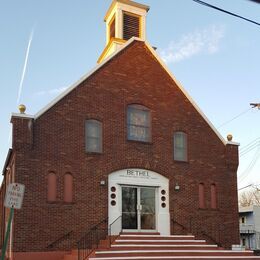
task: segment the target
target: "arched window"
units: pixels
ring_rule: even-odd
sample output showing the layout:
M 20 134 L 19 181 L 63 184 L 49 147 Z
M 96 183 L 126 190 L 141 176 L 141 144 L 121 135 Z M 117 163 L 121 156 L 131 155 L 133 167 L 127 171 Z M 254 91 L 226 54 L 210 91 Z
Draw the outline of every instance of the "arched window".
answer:
M 53 202 L 56 201 L 57 197 L 57 177 L 55 173 L 54 172 L 50 172 L 48 175 L 47 186 L 48 184 L 47 191 L 47 199 L 49 202 Z
M 86 144 L 85 142 L 86 150 L 87 152 L 91 152 L 102 153 L 102 123 L 96 120 L 86 120 L 85 129 Z
M 188 155 L 187 148 L 187 135 L 183 132 L 175 132 L 174 135 L 174 160 L 179 161 L 187 161 L 187 153 Z
M 203 209 L 204 207 L 205 209 L 205 187 L 203 183 L 200 183 L 199 186 L 199 208 Z
M 211 184 L 211 207 L 212 209 L 216 209 L 217 207 L 217 193 L 216 186 L 215 184 Z
M 73 177 L 70 173 L 66 173 L 64 176 L 64 202 L 68 202 L 68 203 L 73 201 Z
M 133 140 L 138 141 L 147 142 L 151 141 L 151 125 L 150 110 L 147 108 L 141 105 L 134 104 L 132 105 L 128 105 L 127 110 L 127 136 L 128 140 Z

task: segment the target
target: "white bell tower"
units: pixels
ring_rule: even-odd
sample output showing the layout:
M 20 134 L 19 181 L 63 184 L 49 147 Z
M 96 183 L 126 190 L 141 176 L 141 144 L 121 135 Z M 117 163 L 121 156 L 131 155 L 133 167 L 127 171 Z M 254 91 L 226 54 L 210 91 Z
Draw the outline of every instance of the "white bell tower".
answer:
M 127 41 L 133 37 L 139 38 L 146 41 L 146 15 L 149 10 L 149 6 L 141 4 L 128 0 L 113 0 L 105 16 L 104 20 L 106 24 L 106 46 L 104 50 L 98 60 L 98 63 L 102 62 L 105 59 L 112 54 L 117 50 Z

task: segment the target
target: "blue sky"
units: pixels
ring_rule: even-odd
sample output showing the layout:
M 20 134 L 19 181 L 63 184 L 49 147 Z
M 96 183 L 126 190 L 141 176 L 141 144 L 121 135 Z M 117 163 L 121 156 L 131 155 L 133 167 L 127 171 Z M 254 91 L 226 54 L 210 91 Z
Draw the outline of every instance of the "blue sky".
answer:
M 251 183 L 260 183 L 260 109 L 250 109 L 249 102 L 260 102 L 260 26 L 227 15 L 200 5 L 190 0 L 144 0 L 140 2 L 151 6 L 147 19 L 147 38 L 151 45 L 156 46 L 159 53 L 175 76 L 193 98 L 209 119 L 225 138 L 228 133 L 233 133 L 234 141 L 241 143 L 240 149 L 245 151 L 249 143 L 255 144 L 255 148 L 241 157 L 238 174 L 239 178 L 239 188 Z M 105 26 L 103 18 L 112 0 L 87 1 L 83 0 L 72 1 L 62 0 L 51 1 L 17 0 L 8 1 L 0 0 L 0 85 L 2 92 L 0 98 L 1 106 L 0 115 L 1 135 L 0 158 L 0 167 L 3 167 L 10 143 L 10 133 L 11 129 L 10 118 L 12 112 L 18 112 L 18 102 L 26 105 L 28 114 L 34 114 L 95 66 L 98 58 L 105 46 Z M 239 14 L 260 22 L 260 4 L 245 0 L 204 0 L 209 3 Z M 229 123 L 225 123 L 243 112 L 246 112 Z

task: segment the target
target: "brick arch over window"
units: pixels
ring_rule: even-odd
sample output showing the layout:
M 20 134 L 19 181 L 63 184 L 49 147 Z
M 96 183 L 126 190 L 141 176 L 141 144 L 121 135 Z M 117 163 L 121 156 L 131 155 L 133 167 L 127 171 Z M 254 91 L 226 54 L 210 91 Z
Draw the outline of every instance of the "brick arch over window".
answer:
M 69 203 L 73 201 L 73 177 L 71 173 L 66 173 L 64 176 L 64 202 L 68 202 Z
M 150 142 L 151 140 L 151 114 L 150 110 L 146 107 L 142 105 L 138 104 L 131 104 L 127 106 L 127 139 L 130 140 L 145 142 Z
M 217 207 L 217 189 L 216 184 L 212 183 L 214 184 L 211 184 L 211 189 L 210 187 L 211 195 L 211 207 L 212 209 L 216 209 Z
M 47 201 L 50 202 L 55 202 L 57 199 L 57 176 L 54 172 L 50 172 L 49 174 L 48 172 L 47 183 Z
M 204 209 L 205 207 L 205 187 L 204 183 L 200 183 L 199 186 L 199 208 Z

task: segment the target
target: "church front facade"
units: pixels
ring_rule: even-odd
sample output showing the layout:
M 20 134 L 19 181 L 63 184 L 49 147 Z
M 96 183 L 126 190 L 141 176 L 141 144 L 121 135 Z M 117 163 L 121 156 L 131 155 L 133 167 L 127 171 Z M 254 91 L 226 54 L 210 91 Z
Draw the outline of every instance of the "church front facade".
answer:
M 162 235 L 196 233 L 200 237 L 214 241 L 226 248 L 239 243 L 236 173 L 238 164 L 238 144 L 230 140 L 224 140 L 191 98 L 168 70 L 154 49 L 148 43 L 144 32 L 145 18 L 149 7 L 135 3 L 117 0 L 113 2 L 106 16 L 107 30 L 107 45 L 99 60 L 97 67 L 35 115 L 29 115 L 22 112 L 13 114 L 11 120 L 13 127 L 13 142 L 4 167 L 4 180 L 1 187 L 1 242 L 2 244 L 9 212 L 3 205 L 4 196 L 7 185 L 12 182 L 23 183 L 26 190 L 22 209 L 15 212 L 9 248 L 15 253 L 22 255 L 33 252 L 59 251 L 63 238 L 70 233 L 71 243 L 76 244 L 82 236 L 100 223 L 104 223 L 112 236 L 123 232 L 158 232 Z M 136 31 L 128 29 L 137 23 Z

